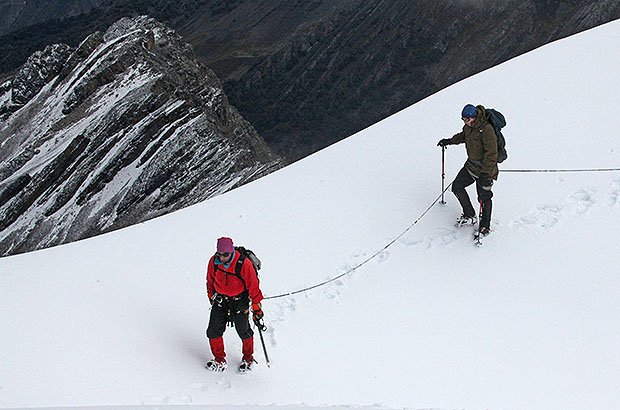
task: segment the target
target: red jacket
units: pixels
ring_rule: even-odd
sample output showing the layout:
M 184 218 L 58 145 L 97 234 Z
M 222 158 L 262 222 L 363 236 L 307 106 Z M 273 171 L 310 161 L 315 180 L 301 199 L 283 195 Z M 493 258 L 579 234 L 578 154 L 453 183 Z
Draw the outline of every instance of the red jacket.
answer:
M 223 295 L 232 297 L 238 295 L 247 289 L 251 300 L 254 304 L 260 303 L 263 298 L 259 285 L 257 274 L 251 261 L 247 257 L 243 264 L 240 273 L 243 281 L 238 278 L 235 273 L 235 266 L 241 254 L 236 250 L 230 263 L 226 266 L 217 261 L 217 269 L 215 269 L 216 257 L 212 256 L 208 264 L 207 275 L 207 293 L 210 300 L 215 292 Z

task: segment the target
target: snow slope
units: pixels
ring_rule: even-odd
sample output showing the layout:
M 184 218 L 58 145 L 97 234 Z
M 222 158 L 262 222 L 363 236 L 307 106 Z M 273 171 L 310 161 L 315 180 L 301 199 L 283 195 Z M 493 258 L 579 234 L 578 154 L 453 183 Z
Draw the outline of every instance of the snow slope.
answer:
M 449 191 L 446 206 L 436 205 L 406 231 L 439 196 L 441 164 L 437 141 L 460 130 L 460 108 L 469 101 L 500 109 L 507 117 L 508 158 L 501 169 L 548 169 L 620 167 L 619 110 L 620 22 L 614 22 L 539 49 L 456 84 L 331 147 L 246 186 L 187 209 L 136 226 L 85 241 L 0 260 L 0 407 L 17 408 L 88 406 L 187 409 L 168 405 L 204 405 L 206 409 L 269 408 L 282 409 L 331 408 L 424 409 L 620 409 L 620 297 L 618 234 L 620 227 L 620 172 L 555 173 L 501 173 L 495 188 L 493 232 L 481 249 L 472 246 L 471 230 L 452 227 L 460 208 Z M 256 251 L 263 261 L 261 282 L 264 293 L 271 296 L 302 289 L 346 272 L 398 238 L 395 242 L 349 275 L 309 291 L 265 301 L 267 347 L 273 363 L 267 369 L 256 338 L 258 368 L 250 374 L 211 374 L 202 367 L 210 355 L 205 334 L 209 308 L 204 289 L 205 264 L 222 234 Z M 448 184 L 465 161 L 463 146 L 446 150 Z M 225 338 L 230 365 L 240 360 L 240 342 L 231 328 Z

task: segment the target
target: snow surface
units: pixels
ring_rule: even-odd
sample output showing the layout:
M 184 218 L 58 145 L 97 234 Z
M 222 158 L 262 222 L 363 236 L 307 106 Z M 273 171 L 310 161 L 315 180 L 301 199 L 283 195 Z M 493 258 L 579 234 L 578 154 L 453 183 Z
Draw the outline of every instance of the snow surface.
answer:
M 620 286 L 618 242 L 620 227 L 620 172 L 555 173 L 501 173 L 495 188 L 493 232 L 481 249 L 472 245 L 470 228 L 459 230 L 452 225 L 460 210 L 451 192 L 446 193 L 447 206 L 436 205 L 406 231 L 440 195 L 441 154 L 435 142 L 460 130 L 460 108 L 466 103 L 479 103 L 502 110 L 509 122 L 505 130 L 509 158 L 500 169 L 608 168 L 620 166 L 620 98 L 620 22 L 614 22 L 546 46 L 456 84 L 343 141 L 253 183 L 184 210 L 96 238 L 28 254 L 0 259 L 0 407 L 11 408 L 186 409 L 400 409 L 620 409 Z M 306 292 L 263 302 L 268 330 L 264 335 L 273 366 L 266 367 L 257 336 L 256 357 L 261 363 L 251 374 L 239 375 L 233 369 L 240 359 L 241 344 L 234 330 L 228 329 L 225 338 L 230 366 L 225 374 L 211 374 L 202 366 L 211 357 L 205 335 L 209 309 L 204 286 L 206 261 L 214 251 L 216 238 L 225 234 L 254 250 L 262 258 L 261 285 L 267 296 L 299 290 L 345 273 L 361 262 L 369 261 L 343 278 Z M 452 180 L 465 160 L 463 145 L 446 150 L 447 184 Z

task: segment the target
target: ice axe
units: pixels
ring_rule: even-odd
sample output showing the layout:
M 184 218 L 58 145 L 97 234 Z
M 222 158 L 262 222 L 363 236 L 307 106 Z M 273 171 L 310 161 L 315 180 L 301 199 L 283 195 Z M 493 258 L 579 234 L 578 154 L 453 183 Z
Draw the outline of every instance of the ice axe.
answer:
M 264 331 L 268 330 L 261 318 L 260 320 L 255 320 L 254 322 L 258 330 L 263 350 L 267 366 L 270 367 L 270 360 L 267 352 L 266 347 L 263 336 L 263 331 Z
M 444 199 L 444 195 L 445 189 L 444 187 L 445 183 L 445 151 L 446 147 L 442 145 L 442 173 L 441 178 L 442 176 L 441 189 L 442 193 L 441 194 L 441 199 L 440 204 L 445 205 L 446 203 Z

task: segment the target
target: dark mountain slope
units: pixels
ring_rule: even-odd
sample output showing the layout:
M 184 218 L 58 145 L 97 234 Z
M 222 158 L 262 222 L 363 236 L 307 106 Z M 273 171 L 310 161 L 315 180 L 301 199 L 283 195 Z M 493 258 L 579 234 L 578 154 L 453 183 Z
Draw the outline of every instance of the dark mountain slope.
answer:
M 74 46 L 88 32 L 105 27 L 125 15 L 149 14 L 175 28 L 195 48 L 197 56 L 217 73 L 232 103 L 251 122 L 270 145 L 290 160 L 299 158 L 353 133 L 459 80 L 547 43 L 620 17 L 620 3 L 614 0 L 553 1 L 539 0 L 475 1 L 451 0 L 436 2 L 421 0 L 277 0 L 261 1 L 239 0 L 194 0 L 182 2 L 167 0 L 142 0 L 134 2 L 112 0 L 103 7 L 65 20 L 54 20 L 13 33 L 0 39 L 0 52 L 7 56 L 0 67 L 0 71 L 10 70 L 32 53 L 48 44 L 62 41 Z

